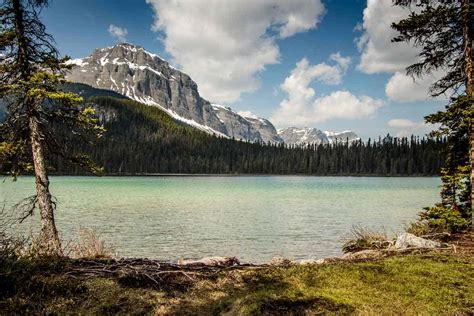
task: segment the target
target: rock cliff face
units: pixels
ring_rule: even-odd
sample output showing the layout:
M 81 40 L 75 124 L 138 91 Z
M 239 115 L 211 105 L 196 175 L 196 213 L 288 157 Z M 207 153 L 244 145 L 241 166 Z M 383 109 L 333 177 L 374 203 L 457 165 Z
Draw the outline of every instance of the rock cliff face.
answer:
M 111 90 L 134 100 L 153 106 L 160 107 L 175 119 L 182 121 L 201 130 L 220 136 L 253 142 L 278 143 L 298 144 L 312 142 L 327 143 L 337 138 L 336 134 L 327 136 L 322 132 L 316 129 L 304 129 L 288 128 L 278 133 L 272 123 L 265 119 L 252 117 L 243 117 L 228 107 L 212 104 L 199 95 L 197 84 L 186 74 L 170 66 L 168 62 L 158 56 L 146 51 L 143 47 L 122 43 L 114 46 L 95 50 L 89 57 L 71 60 L 70 63 L 76 65 L 67 76 L 69 81 L 89 85 L 96 88 Z
M 217 115 L 226 126 L 227 134 L 229 137 L 237 139 L 260 141 L 266 143 L 270 142 L 273 143 L 281 143 L 282 141 L 272 123 L 265 119 L 252 117 L 245 117 L 233 111 L 229 108 L 221 105 L 213 104 L 213 107 Z
M 245 118 L 253 124 L 253 125 L 259 132 L 263 142 L 266 143 L 270 142 L 271 143 L 282 143 L 283 139 L 279 136 L 277 131 L 273 124 L 268 120 L 263 118 L 251 118 L 247 117 Z

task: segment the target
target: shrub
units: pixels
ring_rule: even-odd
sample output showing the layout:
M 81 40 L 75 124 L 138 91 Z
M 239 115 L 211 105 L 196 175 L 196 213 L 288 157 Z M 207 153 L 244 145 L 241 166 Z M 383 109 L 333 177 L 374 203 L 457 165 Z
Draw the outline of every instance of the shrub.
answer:
M 454 207 L 445 207 L 441 203 L 436 205 L 433 207 L 428 207 L 424 208 L 424 211 L 419 214 L 419 221 L 421 225 L 425 224 L 428 229 L 428 233 L 448 232 L 453 233 L 459 232 L 465 230 L 469 227 L 470 223 L 468 220 L 466 220 L 458 209 Z

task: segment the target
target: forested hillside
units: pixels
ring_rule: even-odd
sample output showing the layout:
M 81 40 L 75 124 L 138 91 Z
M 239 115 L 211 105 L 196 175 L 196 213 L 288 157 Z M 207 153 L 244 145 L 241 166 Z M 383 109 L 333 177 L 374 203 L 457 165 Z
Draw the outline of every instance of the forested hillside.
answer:
M 217 138 L 174 120 L 157 107 L 147 106 L 134 101 L 101 96 L 90 99 L 96 104 L 99 116 L 107 130 L 104 137 L 95 145 L 82 148 L 70 143 L 70 151 L 83 151 L 89 153 L 94 161 L 104 167 L 107 174 L 145 174 L 156 173 L 225 174 L 306 174 L 331 175 L 438 175 L 444 157 L 443 150 L 445 143 L 441 140 L 410 138 L 393 138 L 388 136 L 377 140 L 359 141 L 352 144 L 342 143 L 331 145 L 313 145 L 302 147 L 289 147 L 282 145 L 267 145 L 243 142 L 224 138 Z M 68 165 L 62 161 L 54 159 L 52 163 L 57 173 L 66 174 L 77 174 L 81 172 L 79 168 Z M 83 87 L 87 97 L 93 94 Z

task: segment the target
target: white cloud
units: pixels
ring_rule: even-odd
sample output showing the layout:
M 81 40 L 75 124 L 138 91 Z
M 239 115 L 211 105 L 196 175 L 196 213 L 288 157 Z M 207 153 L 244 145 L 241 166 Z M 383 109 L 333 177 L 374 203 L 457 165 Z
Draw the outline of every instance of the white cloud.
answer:
M 330 59 L 336 62 L 335 66 L 322 63 L 311 66 L 305 57 L 300 61 L 281 85 L 281 89 L 287 93 L 288 97 L 280 103 L 280 106 L 271 118 L 273 122 L 280 125 L 292 125 L 303 126 L 321 122 L 331 119 L 356 119 L 370 116 L 375 113 L 377 109 L 383 105 L 383 101 L 366 96 L 357 97 L 346 91 L 336 91 L 327 96 L 316 97 L 316 91 L 309 85 L 314 82 L 319 82 L 327 84 L 339 84 L 350 62 L 350 58 L 342 57 L 339 53 L 331 55 Z
M 410 102 L 424 100 L 431 98 L 429 93 L 430 87 L 433 83 L 437 81 L 441 76 L 440 72 L 421 78 L 417 78 L 414 80 L 412 76 L 408 76 L 403 72 L 396 72 L 389 80 L 386 85 L 385 90 L 387 96 L 390 100 L 398 102 Z M 443 99 L 440 97 L 436 99 Z
M 175 62 L 198 83 L 201 95 L 213 102 L 232 102 L 237 100 L 242 93 L 254 91 L 259 87 L 258 73 L 264 70 L 266 65 L 278 63 L 280 55 L 277 38 L 285 38 L 316 27 L 321 20 L 325 10 L 320 0 L 278 0 L 256 1 L 210 0 L 146 0 L 154 8 L 155 16 L 154 31 L 163 31 L 165 48 L 172 56 Z
M 126 42 L 126 37 L 128 33 L 128 29 L 124 28 L 110 24 L 112 25 L 109 25 L 108 31 L 111 36 L 116 38 L 121 42 Z
M 377 109 L 384 105 L 382 100 L 374 99 L 368 96 L 362 96 L 358 97 L 353 95 L 347 91 L 334 91 L 330 95 L 316 99 L 313 106 L 314 113 L 317 115 L 314 122 L 320 122 L 335 118 L 344 119 L 357 119 L 369 117 L 375 113 Z
M 418 49 L 407 43 L 395 43 L 390 41 L 397 35 L 397 32 L 391 28 L 391 23 L 400 21 L 409 15 L 410 10 L 397 6 L 393 5 L 392 0 L 368 0 L 363 15 L 363 21 L 362 25 L 358 24 L 355 29 L 364 33 L 356 40 L 357 46 L 361 53 L 360 63 L 357 65 L 357 69 L 367 74 L 382 73 L 394 73 L 386 85 L 385 91 L 388 98 L 393 101 L 400 102 L 410 102 L 427 100 L 430 96 L 429 89 L 432 84 L 442 77 L 444 73 L 440 71 L 434 73 L 414 80 L 411 76 L 406 75 L 406 67 L 419 61 L 418 53 Z M 418 10 L 415 6 L 414 11 Z
M 425 122 L 417 122 L 406 119 L 393 119 L 387 122 L 388 126 L 394 128 L 397 137 L 406 137 L 412 135 L 427 134 L 436 128 L 436 125 L 424 123 Z
M 394 72 L 402 70 L 409 65 L 417 61 L 418 50 L 405 43 L 394 43 L 390 40 L 397 35 L 397 32 L 391 28 L 391 23 L 396 22 L 408 16 L 409 11 L 398 6 L 394 6 L 392 0 L 368 0 L 367 5 L 363 13 L 363 25 L 362 23 L 363 34 L 357 39 L 357 45 L 361 53 L 361 59 L 357 68 L 363 72 L 370 74 L 382 72 Z
M 343 71 L 344 75 L 351 62 L 351 58 L 349 57 L 342 57 L 339 51 L 330 55 L 330 59 L 336 62 L 340 68 Z

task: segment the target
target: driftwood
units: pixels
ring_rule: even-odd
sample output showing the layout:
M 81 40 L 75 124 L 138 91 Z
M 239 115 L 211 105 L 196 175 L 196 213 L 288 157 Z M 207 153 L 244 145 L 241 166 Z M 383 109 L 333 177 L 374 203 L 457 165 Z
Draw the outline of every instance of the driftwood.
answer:
M 116 279 L 123 283 L 130 285 L 144 286 L 145 285 L 157 288 L 181 288 L 200 278 L 208 278 L 214 276 L 223 271 L 230 270 L 247 268 L 256 266 L 248 264 L 210 265 L 188 264 L 190 265 L 177 264 L 150 259 L 142 258 L 126 258 L 122 259 L 78 259 L 70 261 L 70 263 L 65 274 L 75 278 L 93 278 L 97 277 L 112 278 Z

